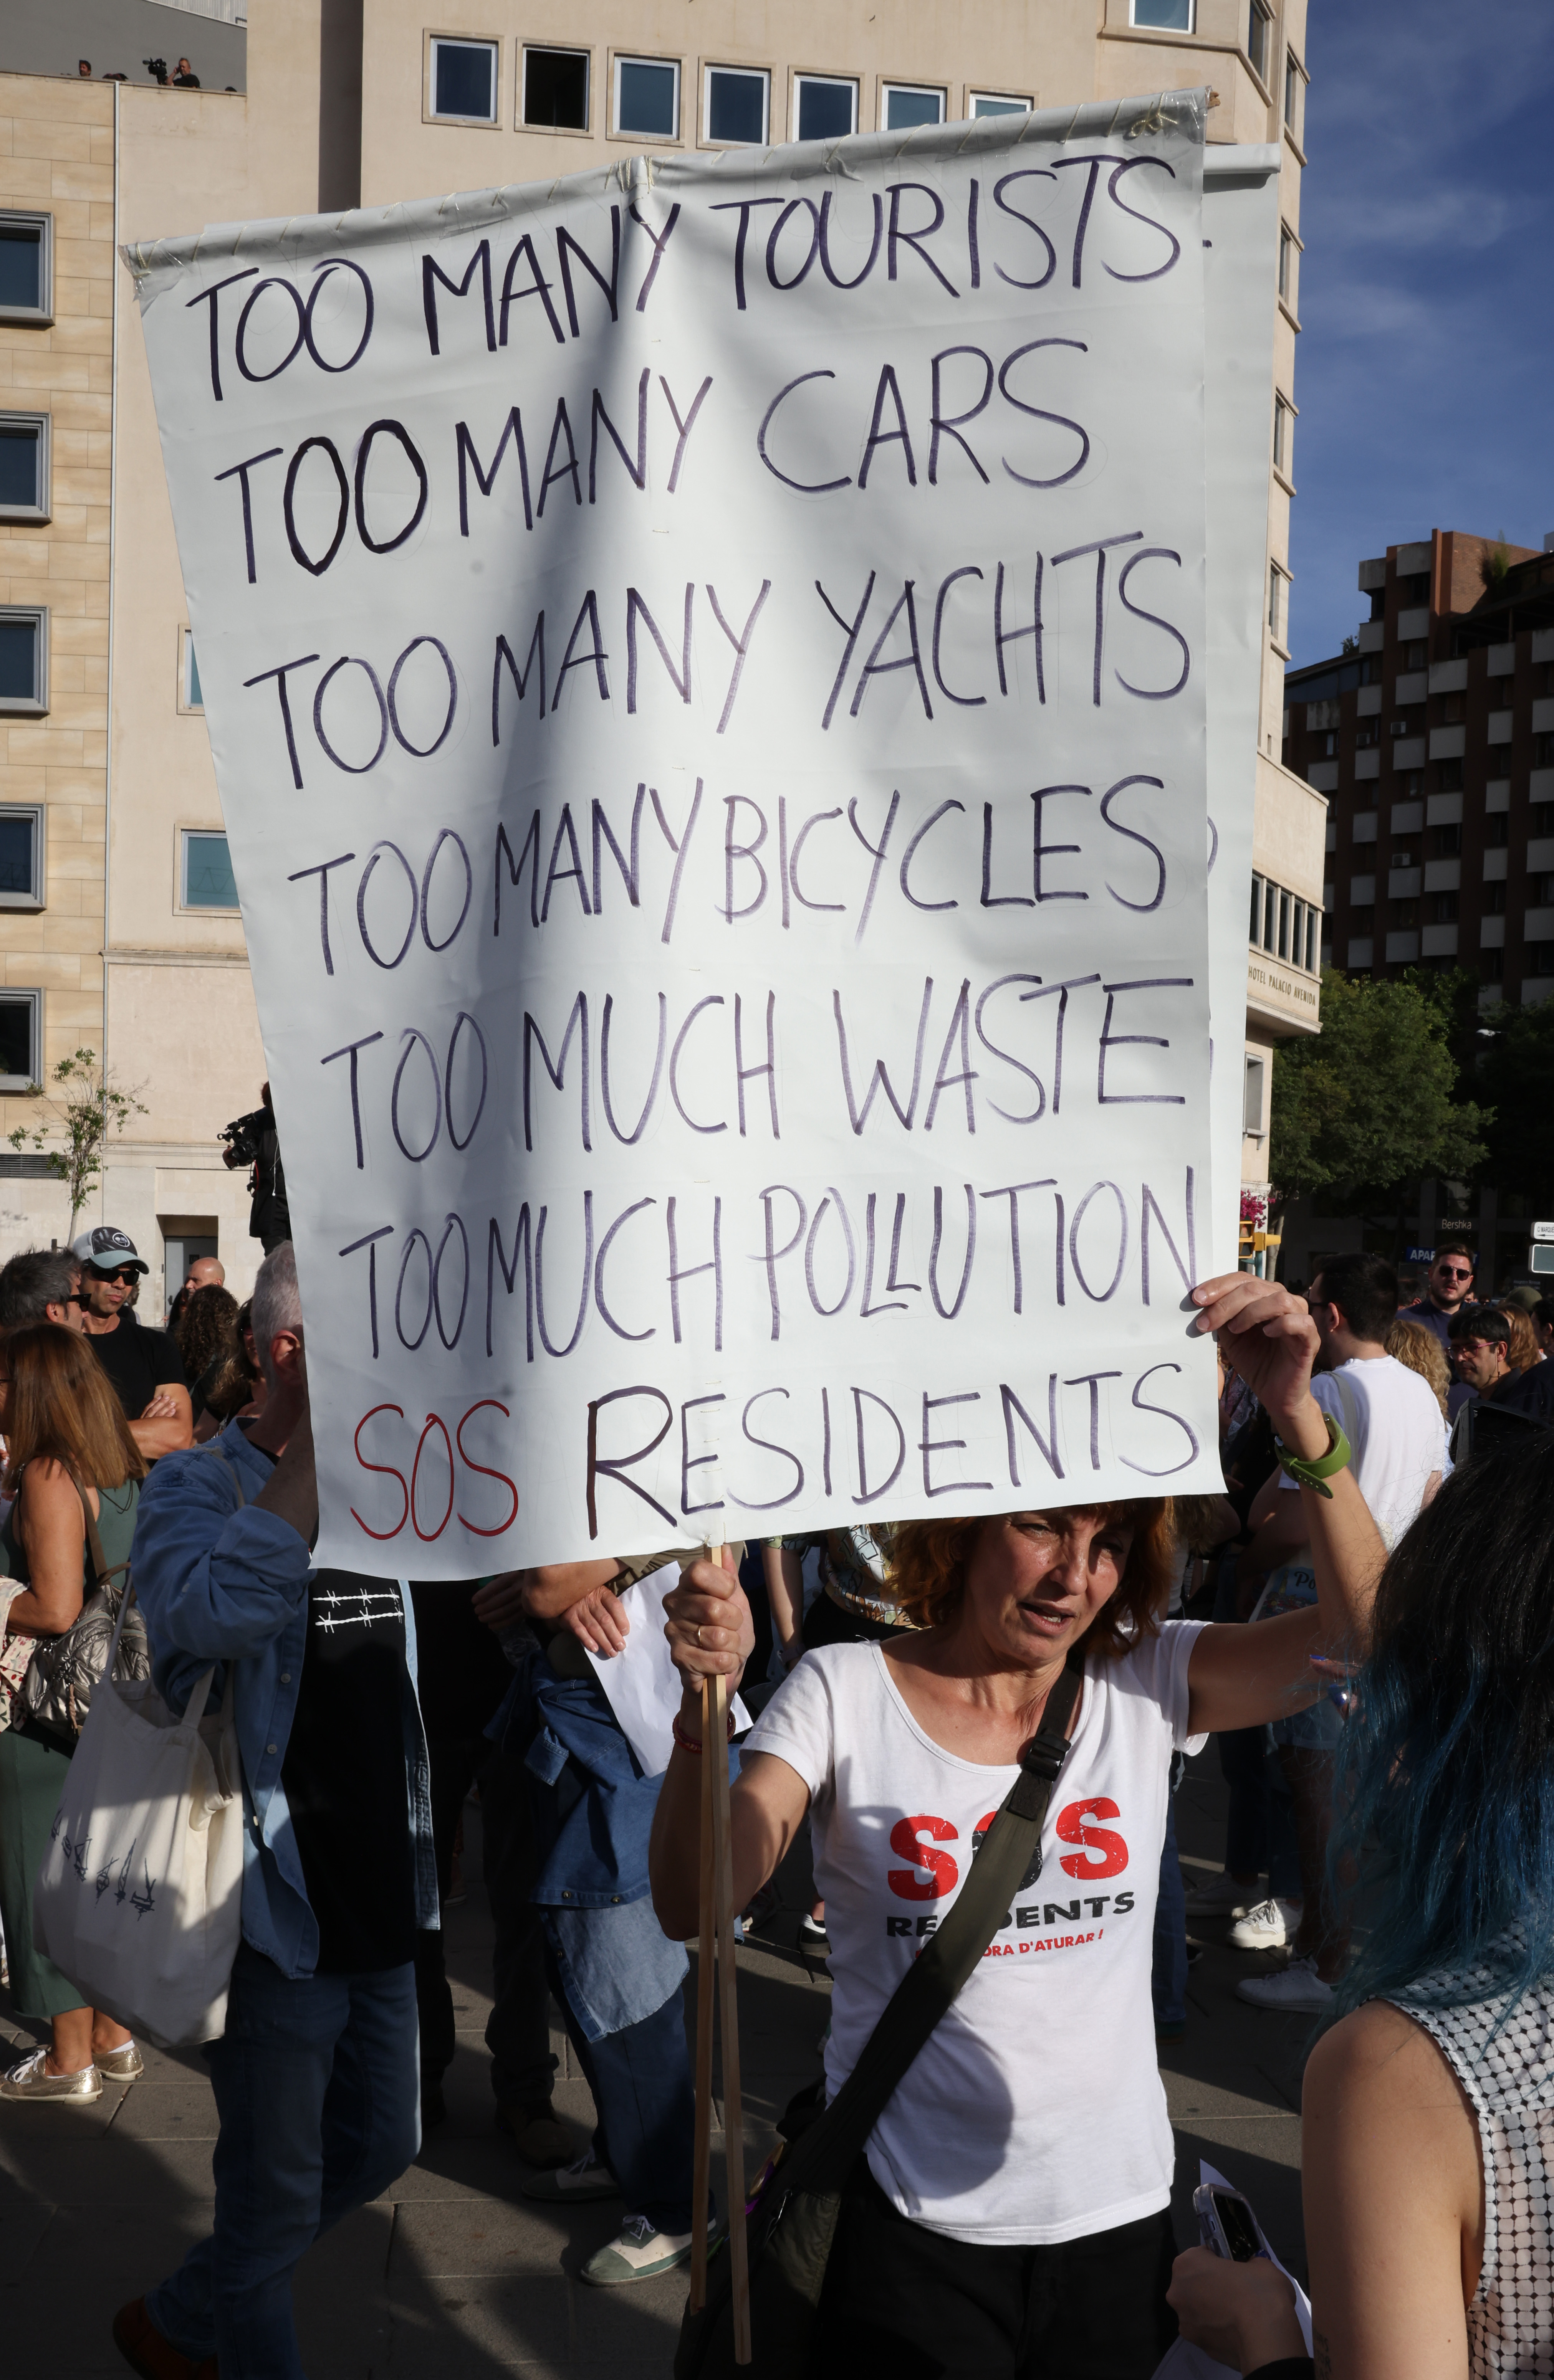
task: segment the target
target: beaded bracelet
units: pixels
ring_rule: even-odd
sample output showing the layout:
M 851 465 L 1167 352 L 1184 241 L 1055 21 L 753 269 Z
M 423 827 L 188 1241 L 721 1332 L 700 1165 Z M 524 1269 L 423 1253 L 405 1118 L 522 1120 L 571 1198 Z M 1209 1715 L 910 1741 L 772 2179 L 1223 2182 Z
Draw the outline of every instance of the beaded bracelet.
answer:
M 674 1742 L 688 1753 L 700 1755 L 704 1748 L 702 1740 L 691 1738 L 681 1728 L 678 1715 L 673 1718 L 671 1730 Z M 735 1724 L 733 1711 L 730 1707 L 728 1719 L 728 1739 L 732 1740 Z
M 1341 1427 L 1330 1415 L 1325 1415 L 1328 1437 L 1328 1451 L 1321 1457 L 1308 1460 L 1290 1452 L 1276 1437 L 1274 1443 L 1280 1468 L 1296 1485 L 1308 1487 L 1330 1501 L 1332 1492 L 1326 1481 L 1351 1463 L 1352 1451 L 1350 1442 Z

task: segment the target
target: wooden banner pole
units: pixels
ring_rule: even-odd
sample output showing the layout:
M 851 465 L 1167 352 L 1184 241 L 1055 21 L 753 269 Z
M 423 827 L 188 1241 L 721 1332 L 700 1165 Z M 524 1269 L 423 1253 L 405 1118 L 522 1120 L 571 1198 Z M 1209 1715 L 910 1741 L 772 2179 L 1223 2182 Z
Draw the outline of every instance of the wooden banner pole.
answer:
M 712 1681 L 710 1723 L 703 1742 L 712 1781 L 715 1876 L 719 1976 L 727 2196 L 732 2287 L 735 2362 L 747 2367 L 752 2360 L 740 2072 L 728 1760 L 728 1682 L 721 1674 Z
M 713 1763 L 709 1751 L 714 1741 L 711 1681 L 702 1680 L 702 1762 L 699 1842 L 699 1925 L 693 2156 L 692 2244 L 689 2309 L 698 2313 L 705 2304 L 708 2248 L 711 2136 L 713 2100 L 715 1968 L 716 1937 L 713 1815 Z

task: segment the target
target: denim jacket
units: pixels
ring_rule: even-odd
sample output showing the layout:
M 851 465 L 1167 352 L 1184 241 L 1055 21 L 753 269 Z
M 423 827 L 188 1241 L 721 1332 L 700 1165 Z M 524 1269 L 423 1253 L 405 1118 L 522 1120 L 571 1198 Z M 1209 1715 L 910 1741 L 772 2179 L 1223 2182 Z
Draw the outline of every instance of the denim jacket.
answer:
M 171 1711 L 181 1716 L 201 1672 L 216 1663 L 213 1699 L 224 1691 L 226 1661 L 234 1663 L 234 1717 L 243 1771 L 245 1824 L 242 1915 L 243 1937 L 292 1978 L 312 1975 L 318 1956 L 318 1928 L 311 1909 L 281 1776 L 301 1680 L 312 1567 L 308 1548 L 293 1526 L 252 1503 L 273 1470 L 234 1421 L 209 1446 L 163 1457 L 141 1492 L 133 1550 L 132 1583 L 146 1617 L 155 1687 Z M 401 1581 L 408 1666 L 402 1710 L 418 1927 L 435 1928 L 439 1923 L 428 1755 L 416 1693 L 414 1620 L 408 1586 Z

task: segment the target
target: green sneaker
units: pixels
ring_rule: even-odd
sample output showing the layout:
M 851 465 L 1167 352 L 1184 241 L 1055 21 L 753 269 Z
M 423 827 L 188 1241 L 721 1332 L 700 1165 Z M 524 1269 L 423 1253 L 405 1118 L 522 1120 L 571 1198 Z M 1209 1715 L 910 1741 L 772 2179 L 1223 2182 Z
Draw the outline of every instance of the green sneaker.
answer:
M 658 2231 L 645 2216 L 627 2216 L 618 2239 L 598 2250 L 582 2267 L 581 2277 L 587 2284 L 605 2288 L 621 2286 L 655 2277 L 689 2261 L 691 2252 L 691 2234 L 679 2235 Z
M 619 2196 L 619 2186 L 606 2165 L 595 2159 L 591 2146 L 582 2155 L 558 2169 L 539 2172 L 524 2180 L 520 2186 L 525 2198 L 568 2204 L 581 2204 Z

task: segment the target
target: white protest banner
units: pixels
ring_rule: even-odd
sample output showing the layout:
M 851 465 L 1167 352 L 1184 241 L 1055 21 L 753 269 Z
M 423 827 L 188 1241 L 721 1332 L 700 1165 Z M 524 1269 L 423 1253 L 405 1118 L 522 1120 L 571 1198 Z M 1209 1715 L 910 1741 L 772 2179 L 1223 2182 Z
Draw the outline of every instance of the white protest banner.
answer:
M 1213 1155 L 1212 1223 L 1205 1236 L 1206 1272 L 1234 1270 L 1238 1258 L 1244 1099 L 1242 1050 L 1248 974 L 1247 897 L 1252 869 L 1267 560 L 1267 475 L 1271 430 L 1276 272 L 1280 220 L 1279 146 L 1216 144 L 1205 156 L 1205 416 L 1208 551 L 1206 618 L 1207 737 L 1211 869 L 1209 886 L 1210 1005 L 1217 1050 L 1211 1086 Z
M 317 1420 L 324 1562 L 435 1577 L 655 1544 L 1217 1485 L 1213 1357 L 1188 1335 L 1183 1289 L 1205 1265 L 1208 1143 L 1202 185 L 1205 93 L 707 159 L 632 161 L 571 180 L 325 220 L 223 228 L 128 251 L 137 276 L 186 584 L 291 1192 Z

